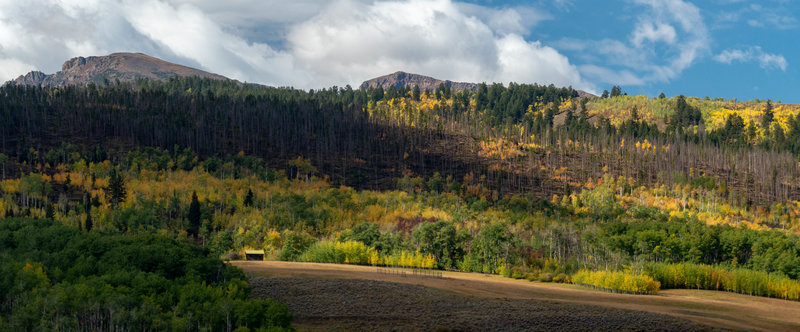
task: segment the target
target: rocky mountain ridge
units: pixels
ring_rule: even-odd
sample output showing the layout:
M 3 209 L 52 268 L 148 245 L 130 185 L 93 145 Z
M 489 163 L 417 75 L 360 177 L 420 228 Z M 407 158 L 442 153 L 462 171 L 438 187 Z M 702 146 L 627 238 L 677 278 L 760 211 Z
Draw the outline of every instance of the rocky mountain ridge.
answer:
M 11 85 L 57 86 L 76 85 L 83 85 L 91 83 L 101 84 L 118 80 L 122 82 L 130 82 L 139 79 L 147 79 L 165 81 L 173 77 L 189 77 L 194 76 L 222 80 L 230 80 L 223 76 L 184 66 L 172 63 L 140 53 L 115 53 L 105 56 L 75 57 L 63 63 L 61 71 L 48 75 L 40 71 L 33 71 L 5 83 Z
M 418 85 L 421 91 L 431 90 L 432 91 L 439 87 L 440 83 L 449 86 L 451 90 L 458 91 L 468 90 L 469 91 L 476 91 L 479 85 L 478 83 L 459 82 L 455 82 L 448 80 L 442 80 L 427 76 L 399 71 L 394 73 L 374 78 L 363 82 L 360 86 L 361 89 L 365 89 L 381 87 L 385 90 L 391 87 L 399 88 L 404 86 L 411 87 Z M 589 98 L 597 96 L 588 92 L 580 90 L 576 90 L 580 98 Z

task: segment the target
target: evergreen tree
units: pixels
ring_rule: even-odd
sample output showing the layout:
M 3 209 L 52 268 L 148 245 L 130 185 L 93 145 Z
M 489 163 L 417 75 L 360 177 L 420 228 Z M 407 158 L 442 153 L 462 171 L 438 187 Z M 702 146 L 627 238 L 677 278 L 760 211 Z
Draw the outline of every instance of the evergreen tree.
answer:
M 765 110 L 761 120 L 761 126 L 764 130 L 768 132 L 770 127 L 770 124 L 773 122 L 774 118 L 774 113 L 772 109 L 772 103 L 769 101 L 767 101 Z
M 418 85 L 415 85 L 413 89 L 412 95 L 414 100 L 417 101 L 421 100 L 420 99 L 420 93 L 421 95 L 420 89 Z
M 243 205 L 246 206 L 253 206 L 254 202 L 254 195 L 251 189 L 248 189 L 248 191 L 243 201 Z
M 87 214 L 85 222 L 85 229 L 88 233 L 89 232 L 91 231 L 93 227 L 93 223 L 91 215 L 91 209 L 87 209 Z M 90 206 L 92 205 L 87 205 Z
M 45 214 L 46 212 L 45 218 L 49 219 L 53 219 L 54 217 L 54 209 L 52 205 L 53 204 L 46 203 Z
M 192 199 L 189 208 L 188 212 L 187 217 L 189 224 L 187 229 L 187 233 L 192 236 L 196 238 L 198 234 L 200 226 L 201 217 L 201 213 L 200 204 L 197 197 L 196 192 L 193 192 Z
M 0 166 L 2 166 L 2 179 L 5 179 L 5 164 L 8 160 L 10 158 L 6 155 L 2 153 L 0 153 Z
M 110 197 L 111 206 L 116 207 L 120 203 L 125 201 L 127 195 L 124 180 L 122 176 L 118 174 L 116 168 L 112 168 L 111 170 L 108 187 L 108 194 Z
M 610 97 L 614 97 L 622 95 L 621 87 L 619 86 L 613 86 L 610 93 Z
M 666 97 L 666 95 L 662 92 L 661 92 L 658 97 L 658 99 L 665 99 Z

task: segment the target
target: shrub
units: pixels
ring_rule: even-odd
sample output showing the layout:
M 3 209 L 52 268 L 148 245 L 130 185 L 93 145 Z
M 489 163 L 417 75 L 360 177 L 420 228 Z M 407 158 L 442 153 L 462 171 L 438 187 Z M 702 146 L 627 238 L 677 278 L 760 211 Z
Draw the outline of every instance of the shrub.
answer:
M 526 274 L 521 267 L 512 267 L 514 268 L 510 269 L 510 277 L 516 279 L 522 279 L 526 277 Z
M 304 251 L 313 243 L 313 239 L 306 234 L 291 231 L 287 231 L 286 233 L 283 247 L 279 255 L 280 260 L 289 261 L 297 260 Z
M 634 274 L 628 272 L 612 271 L 605 270 L 601 271 L 581 270 L 570 278 L 573 283 L 602 289 L 615 292 L 620 292 L 638 294 L 649 294 L 657 292 L 660 288 L 660 283 L 648 275 Z
M 329 241 L 321 241 L 314 244 L 302 255 L 301 260 L 309 262 L 339 263 L 342 264 L 368 264 L 377 263 L 372 259 L 378 255 L 374 248 L 366 246 L 364 243 L 356 241 L 337 242 Z
M 552 282 L 553 280 L 553 275 L 550 273 L 541 273 L 539 277 L 539 281 L 544 282 Z
M 567 283 L 570 281 L 569 276 L 563 273 L 561 273 L 553 277 L 553 282 L 560 283 Z

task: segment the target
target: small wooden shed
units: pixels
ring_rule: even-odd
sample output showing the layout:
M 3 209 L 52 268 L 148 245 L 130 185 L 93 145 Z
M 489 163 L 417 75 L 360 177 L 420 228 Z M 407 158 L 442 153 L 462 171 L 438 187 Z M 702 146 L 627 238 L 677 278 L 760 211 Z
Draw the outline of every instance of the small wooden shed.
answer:
M 265 256 L 265 251 L 263 250 L 245 250 L 245 257 L 247 261 L 263 261 Z

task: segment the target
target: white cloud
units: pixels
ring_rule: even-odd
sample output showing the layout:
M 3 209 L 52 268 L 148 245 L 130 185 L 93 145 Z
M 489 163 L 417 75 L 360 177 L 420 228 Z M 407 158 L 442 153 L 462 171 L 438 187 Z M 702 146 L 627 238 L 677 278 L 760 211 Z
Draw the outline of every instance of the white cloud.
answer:
M 633 44 L 637 47 L 641 47 L 643 42 L 647 41 L 655 43 L 656 42 L 663 42 L 669 44 L 673 44 L 676 39 L 676 31 L 671 25 L 660 22 L 656 24 L 652 22 L 641 22 L 636 28 L 631 39 Z
M 200 10 L 196 7 L 186 4 L 177 7 L 155 0 L 147 1 L 132 1 L 124 4 L 125 19 L 140 33 L 158 44 L 161 49 L 167 50 L 180 57 L 193 60 L 204 68 L 226 76 L 252 82 L 262 82 L 269 83 L 286 81 L 292 78 L 293 62 L 290 55 L 273 50 L 269 45 L 262 43 L 250 43 L 237 36 L 227 33 Z
M 557 86 L 567 86 L 571 85 L 586 89 L 591 89 L 582 79 L 576 67 L 570 64 L 568 59 L 550 47 L 544 46 L 539 42 L 528 42 L 518 35 L 508 35 L 496 41 L 499 58 L 498 62 L 500 70 L 495 81 L 510 82 L 535 82 L 547 84 L 551 83 Z
M 636 4 L 642 6 L 645 10 L 636 16 L 636 23 L 627 41 L 611 39 L 588 40 L 565 39 L 555 44 L 566 50 L 580 50 L 597 54 L 597 57 L 581 57 L 587 62 L 579 67 L 582 74 L 591 80 L 619 84 L 627 84 L 634 85 L 668 81 L 677 77 L 699 58 L 708 54 L 710 49 L 710 38 L 699 9 L 692 4 L 681 0 L 632 0 Z
M 761 67 L 765 69 L 778 69 L 785 71 L 788 65 L 786 60 L 781 54 L 772 54 L 764 52 L 760 46 L 753 46 L 742 49 L 732 49 L 726 50 L 713 57 L 714 60 L 723 63 L 730 64 L 735 61 L 740 62 L 749 62 L 754 61 L 758 62 Z
M 115 52 L 140 52 L 238 79 L 274 85 L 289 85 L 306 88 L 360 83 L 363 79 L 403 70 L 454 80 L 552 83 L 580 88 L 591 88 L 568 59 L 554 49 L 523 38 L 537 22 L 549 18 L 548 14 L 529 8 L 492 9 L 444 0 L 409 0 L 385 1 L 343 0 L 332 2 L 301 0 L 288 2 L 275 0 L 234 0 L 222 2 L 214 0 L 118 0 L 114 1 L 44 0 L 24 1 L 0 0 L 0 80 L 4 81 L 34 69 L 50 73 L 58 71 L 62 62 L 74 56 L 100 55 Z M 258 37 L 266 29 L 269 37 Z
M 293 28 L 288 36 L 289 47 L 296 58 L 306 69 L 319 75 L 321 80 L 357 83 L 364 79 L 399 70 L 425 74 L 450 80 L 499 82 L 556 83 L 584 88 L 592 87 L 582 80 L 576 68 L 562 55 L 553 49 L 536 42 L 527 42 L 517 33 L 502 33 L 476 17 L 464 14 L 460 6 L 448 0 L 411 0 L 378 2 L 367 4 L 351 1 L 339 1 L 311 20 L 299 24 Z
M 543 21 L 552 19 L 550 14 L 528 7 L 507 8 L 495 9 L 473 4 L 456 2 L 454 3 L 462 13 L 466 16 L 476 17 L 487 25 L 496 33 L 504 34 L 511 33 L 523 35 L 527 34 L 531 29 Z
M 742 20 L 748 25 L 755 28 L 774 28 L 782 30 L 793 29 L 799 26 L 796 18 L 791 13 L 794 11 L 784 5 L 789 2 L 778 1 L 774 1 L 778 4 L 768 4 L 768 6 L 757 4 L 742 5 L 737 9 L 722 11 L 716 15 L 714 27 L 719 29 L 734 28 Z

